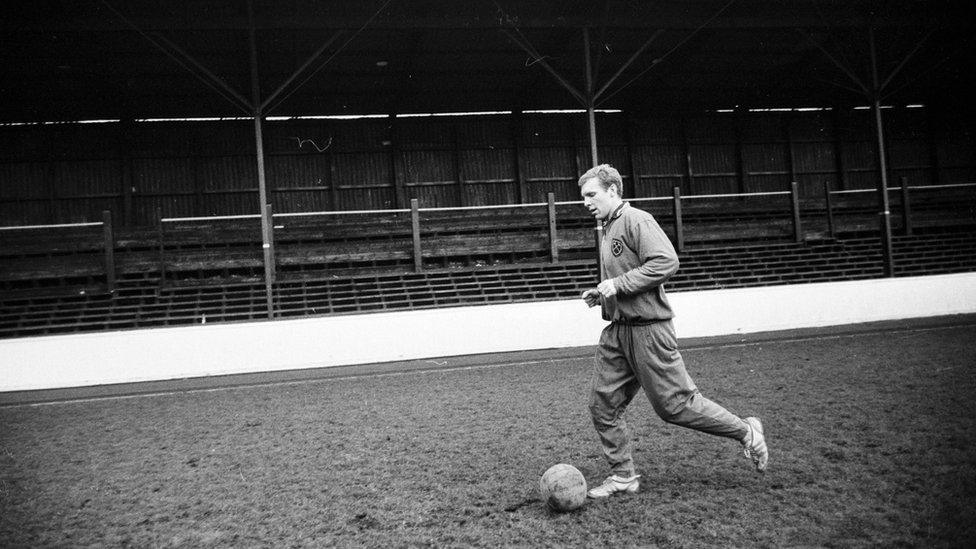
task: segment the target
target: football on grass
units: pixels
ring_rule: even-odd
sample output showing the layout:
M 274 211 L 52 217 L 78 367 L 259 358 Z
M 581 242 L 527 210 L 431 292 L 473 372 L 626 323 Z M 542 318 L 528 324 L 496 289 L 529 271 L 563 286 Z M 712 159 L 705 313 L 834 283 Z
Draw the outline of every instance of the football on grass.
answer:
M 579 470 L 571 465 L 562 463 L 551 466 L 540 478 L 539 488 L 541 498 L 551 510 L 559 512 L 571 511 L 579 508 L 585 503 L 587 487 L 585 478 Z

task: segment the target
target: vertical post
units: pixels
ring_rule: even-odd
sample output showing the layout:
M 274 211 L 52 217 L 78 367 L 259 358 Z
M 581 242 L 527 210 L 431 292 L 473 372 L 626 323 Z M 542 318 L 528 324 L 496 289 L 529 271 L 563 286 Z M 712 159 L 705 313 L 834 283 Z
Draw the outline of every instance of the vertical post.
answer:
M 794 180 L 791 184 L 791 188 L 790 192 L 791 196 L 791 201 L 793 224 L 794 242 L 803 242 L 803 233 L 801 223 L 799 194 L 798 189 L 798 183 Z
M 879 172 L 878 191 L 878 196 L 881 208 L 879 213 L 882 250 L 884 262 L 884 272 L 886 277 L 893 277 L 894 273 L 890 211 L 888 192 L 887 168 L 884 136 L 880 100 L 880 91 L 878 86 L 877 59 L 874 36 L 874 29 L 870 28 L 869 33 L 872 72 L 874 84 L 872 103 L 876 133 L 876 146 L 877 164 Z
M 629 116 L 624 116 L 625 129 L 627 142 L 626 141 L 627 153 L 631 177 L 631 196 L 638 197 L 639 189 L 641 181 L 639 170 L 639 164 L 635 149 L 635 132 L 632 121 Z
M 682 214 L 681 195 L 681 191 L 679 186 L 675 186 L 673 189 L 673 206 L 675 229 L 675 247 L 677 252 L 683 252 L 685 247 L 684 238 Z
M 547 195 L 547 212 L 549 232 L 550 250 L 550 259 L 551 263 L 558 263 L 559 258 L 558 245 L 557 224 L 555 204 L 555 197 L 553 192 L 549 192 Z
M 269 319 L 273 319 L 273 286 L 275 275 L 270 239 L 271 233 L 268 202 L 263 141 L 263 114 L 261 106 L 257 57 L 256 34 L 253 10 L 253 0 L 248 0 L 250 61 L 252 101 L 257 165 L 257 170 L 259 197 L 259 210 L 261 214 L 262 247 L 263 251 L 265 287 L 267 314 Z
M 58 191 L 59 184 L 58 163 L 52 152 L 46 158 L 47 191 L 46 196 L 47 207 L 45 207 L 48 223 L 55 224 L 60 222 L 59 194 Z
M 164 257 L 164 228 L 162 218 L 162 207 L 156 207 L 157 233 L 158 256 L 159 285 L 161 286 L 165 283 L 166 271 Z
M 114 255 L 114 249 L 115 245 L 111 211 L 105 209 L 102 213 L 105 265 L 106 279 L 109 293 L 114 293 L 116 288 L 116 275 Z
M 827 228 L 829 237 L 832 238 L 835 236 L 835 232 L 832 202 L 832 197 L 829 180 L 824 180 L 824 192 L 826 215 Z
M 133 129 L 133 121 L 127 118 L 120 121 L 118 128 L 117 144 L 119 157 L 120 175 L 122 195 L 122 212 L 121 221 L 124 226 L 130 227 L 134 225 L 133 206 L 133 195 L 135 188 L 133 184 L 132 167 L 132 160 L 131 149 L 128 145 L 127 140 L 129 131 Z
M 791 182 L 796 182 L 797 180 L 795 163 L 796 163 L 791 121 L 788 116 L 784 116 L 783 129 L 787 143 L 787 155 L 788 171 Z
M 839 189 L 842 190 L 847 190 L 847 179 L 844 158 L 844 152 L 843 141 L 840 134 L 840 119 L 841 107 L 835 106 L 831 117 L 833 133 L 833 151 L 835 163 L 835 167 Z
M 523 113 L 519 110 L 515 110 L 512 114 L 511 129 L 513 145 L 514 181 L 517 187 L 517 192 L 519 203 L 524 204 L 528 202 L 528 193 L 526 187 L 522 157 L 522 143 Z
M 908 182 L 907 177 L 902 177 L 900 181 L 901 184 L 900 188 L 901 194 L 902 218 L 904 234 L 910 237 L 913 233 L 913 230 L 911 220 L 911 212 L 909 196 Z
M 584 27 L 583 31 L 584 45 L 586 94 L 588 127 L 590 151 L 591 167 L 599 164 L 598 157 L 597 140 L 595 122 L 595 103 L 590 42 L 589 29 Z
M 595 111 L 591 102 L 587 109 L 589 140 L 589 147 L 591 167 L 599 164 L 599 159 L 598 159 L 595 123 Z
M 423 272 L 423 266 L 420 232 L 419 205 L 419 200 L 413 197 L 410 201 L 411 216 L 412 234 L 413 246 L 414 266 L 415 272 Z
M 683 154 L 684 173 L 690 193 L 693 189 L 693 176 L 694 178 L 691 157 L 690 141 L 687 134 L 687 121 L 683 118 L 681 122 L 682 126 Z
M 257 154 L 260 211 L 263 255 L 266 302 L 268 319 L 273 319 L 273 292 L 272 288 L 275 278 L 275 267 L 272 255 L 271 232 L 271 223 L 267 199 L 264 159 L 262 127 L 262 114 L 256 110 L 254 119 Z
M 189 157 L 190 169 L 190 175 L 193 189 L 192 216 L 202 216 L 206 215 L 207 207 L 204 191 L 206 184 L 206 176 L 203 172 L 201 156 L 194 154 Z
M 735 110 L 735 126 L 736 142 L 735 146 L 736 162 L 736 176 L 737 192 L 741 194 L 746 193 L 745 152 L 743 127 L 746 122 L 745 118 L 747 111 L 744 107 L 737 107 Z
M 599 164 L 598 156 L 597 139 L 595 124 L 595 101 L 592 69 L 590 41 L 588 28 L 583 28 L 585 69 L 586 99 L 589 144 L 591 167 Z M 598 273 L 602 273 L 602 263 L 601 250 L 603 238 L 603 226 L 598 220 L 595 227 L 596 252 Z M 603 275 L 598 274 L 598 278 Z
M 457 125 L 452 125 L 453 141 L 453 167 L 455 179 L 457 185 L 458 205 L 463 207 L 468 205 L 468 199 L 466 195 L 462 165 L 461 160 L 460 139 L 458 135 Z
M 265 239 L 268 243 L 269 255 L 271 263 L 271 271 L 273 278 L 272 282 L 276 281 L 276 263 L 274 231 L 273 216 L 273 207 L 271 203 L 266 204 L 264 213 L 271 222 L 268 227 L 269 233 Z
M 400 154 L 398 143 L 396 118 L 395 114 L 388 114 L 389 126 L 388 124 L 389 132 L 389 156 L 390 184 L 393 186 L 395 207 L 400 208 L 404 207 L 406 203 L 406 193 L 404 188 L 403 179 L 399 173 L 398 166 L 398 162 Z
M 331 203 L 331 209 L 337 212 L 340 208 L 339 186 L 337 175 L 336 177 L 337 170 L 335 162 L 335 156 L 331 149 L 327 152 L 328 156 L 329 195 Z
M 931 184 L 936 185 L 940 184 L 941 180 L 941 174 L 939 150 L 939 146 L 936 137 L 933 133 L 933 128 L 935 124 L 932 119 L 933 117 L 932 109 L 926 109 L 927 113 L 927 125 L 926 138 L 928 145 L 931 167 L 930 171 L 931 175 Z

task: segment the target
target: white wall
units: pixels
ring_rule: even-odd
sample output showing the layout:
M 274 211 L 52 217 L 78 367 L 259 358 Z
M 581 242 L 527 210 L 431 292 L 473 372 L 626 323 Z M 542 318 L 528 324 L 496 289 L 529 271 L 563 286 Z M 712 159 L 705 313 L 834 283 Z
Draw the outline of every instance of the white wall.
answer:
M 470 354 L 594 345 L 603 323 L 598 308 L 588 309 L 581 300 L 551 302 L 511 304 L 247 323 L 198 325 L 182 327 L 37 337 L 0 340 L 0 391 L 28 390 L 359 364 Z M 677 316 L 675 323 L 679 338 L 703 337 L 976 312 L 976 273 L 952 275 L 675 293 L 669 295 Z

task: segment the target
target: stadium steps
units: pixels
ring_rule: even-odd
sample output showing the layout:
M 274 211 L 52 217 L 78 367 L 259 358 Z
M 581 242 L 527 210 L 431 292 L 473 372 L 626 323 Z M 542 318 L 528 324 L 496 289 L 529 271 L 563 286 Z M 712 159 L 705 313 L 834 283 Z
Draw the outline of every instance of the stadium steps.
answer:
M 583 290 L 594 286 L 597 275 L 594 260 L 573 260 L 552 264 L 510 264 L 431 270 L 420 273 L 390 272 L 386 274 L 310 276 L 281 280 L 273 285 L 274 316 L 284 318 L 435 308 L 451 306 L 522 302 L 577 298 Z M 260 280 L 238 280 L 220 285 L 160 285 L 158 277 L 144 274 L 122 278 L 114 295 L 88 293 L 65 296 L 0 295 L 0 337 L 10 337 L 267 319 L 265 284 Z M 755 245 L 689 249 L 680 254 L 681 268 L 668 284 L 669 292 L 878 278 L 883 276 L 882 254 L 877 236 L 833 240 L 828 239 L 798 243 L 776 242 Z M 896 277 L 976 271 L 976 231 L 968 232 L 938 232 L 893 237 L 892 244 Z

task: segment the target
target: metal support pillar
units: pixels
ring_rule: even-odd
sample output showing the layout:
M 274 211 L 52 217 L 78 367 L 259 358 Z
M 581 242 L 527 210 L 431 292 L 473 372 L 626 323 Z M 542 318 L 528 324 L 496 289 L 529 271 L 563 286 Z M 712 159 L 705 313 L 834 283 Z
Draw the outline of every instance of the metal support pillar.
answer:
M 583 31 L 585 64 L 586 101 L 590 154 L 591 166 L 595 166 L 599 164 L 598 155 L 595 116 L 595 107 L 594 82 L 592 66 L 590 38 L 588 28 L 584 28 Z
M 260 92 L 257 57 L 256 34 L 253 16 L 253 1 L 248 0 L 248 12 L 250 21 L 249 34 L 252 101 L 256 152 L 259 199 L 259 210 L 261 214 L 261 226 L 267 315 L 269 319 L 274 319 L 273 294 L 273 284 L 275 280 L 275 269 L 272 245 L 272 230 L 266 180 L 265 159 L 263 144 L 263 116 L 260 97 Z
M 872 75 L 874 85 L 872 103 L 876 134 L 876 147 L 877 165 L 879 172 L 878 188 L 880 226 L 884 271 L 886 277 L 894 276 L 892 244 L 892 235 L 888 189 L 888 173 L 880 98 L 881 88 L 878 81 L 877 58 L 874 35 L 874 29 L 869 29 L 869 35 Z
M 587 114 L 587 120 L 589 140 L 589 146 L 591 167 L 599 164 L 596 133 L 595 116 L 594 80 L 593 80 L 589 29 L 583 28 L 585 70 L 585 82 L 586 86 L 585 95 Z M 594 229 L 598 275 L 598 281 L 602 274 L 602 260 L 600 252 L 603 238 L 603 228 L 599 219 Z M 622 188 L 617 190 L 622 193 Z
M 917 53 L 932 34 L 932 30 L 926 34 L 889 74 L 882 83 L 879 77 L 874 28 L 868 28 L 868 36 L 870 49 L 871 87 L 858 77 L 854 70 L 837 59 L 807 33 L 803 31 L 799 31 L 812 43 L 852 81 L 870 102 L 873 113 L 876 133 L 876 155 L 879 174 L 878 189 L 880 229 L 885 276 L 890 277 L 894 276 L 892 245 L 891 241 L 892 237 L 888 191 L 888 174 L 881 108 L 881 99 L 896 92 L 888 89 L 895 76 L 903 69 L 911 58 Z M 841 187 L 844 188 L 843 170 L 840 169 Z

